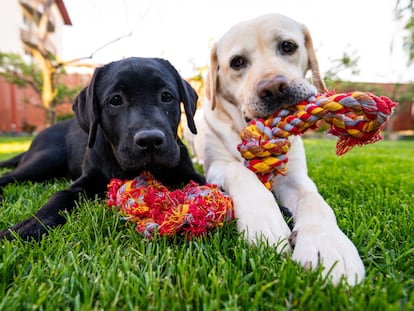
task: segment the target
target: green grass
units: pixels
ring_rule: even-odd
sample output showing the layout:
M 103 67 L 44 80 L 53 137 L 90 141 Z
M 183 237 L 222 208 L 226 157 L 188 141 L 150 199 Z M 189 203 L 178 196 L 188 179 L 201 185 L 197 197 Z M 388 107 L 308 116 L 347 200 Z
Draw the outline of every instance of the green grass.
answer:
M 386 141 L 353 150 L 339 158 L 335 156 L 335 142 L 330 140 L 306 140 L 310 174 L 322 194 L 335 211 L 340 226 L 356 245 L 365 264 L 368 275 L 362 284 L 349 288 L 342 284 L 337 287 L 326 284 L 317 272 L 306 272 L 288 258 L 282 258 L 270 247 L 263 245 L 254 248 L 247 246 L 232 223 L 202 239 L 190 241 L 157 237 L 152 242 L 141 238 L 132 226 L 120 221 L 116 213 L 107 208 L 104 202 L 83 200 L 77 213 L 68 215 L 68 224 L 53 231 L 39 243 L 30 243 L 19 240 L 11 242 L 0 242 L 0 310 L 365 310 L 414 310 L 414 142 Z M 4 192 L 5 200 L 0 211 L 0 228 L 4 228 L 25 218 L 38 209 L 52 193 L 67 186 L 69 181 L 61 180 L 42 184 L 27 183 L 8 186 Z M 9 157 L 13 153 L 1 153 L 0 160 Z
M 31 141 L 33 137 L 25 136 L 21 136 L 23 137 L 0 137 L 0 159 L 6 159 L 12 156 L 28 149 L 30 145 Z

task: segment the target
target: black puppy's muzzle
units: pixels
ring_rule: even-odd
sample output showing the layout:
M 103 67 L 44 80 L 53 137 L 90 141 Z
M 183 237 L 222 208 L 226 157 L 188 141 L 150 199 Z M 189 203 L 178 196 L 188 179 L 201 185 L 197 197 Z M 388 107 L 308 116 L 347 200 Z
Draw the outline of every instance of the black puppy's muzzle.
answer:
M 135 143 L 141 151 L 150 152 L 155 152 L 161 150 L 166 143 L 166 137 L 165 133 L 160 130 L 152 129 L 150 130 L 144 130 L 140 131 L 134 135 L 134 141 Z

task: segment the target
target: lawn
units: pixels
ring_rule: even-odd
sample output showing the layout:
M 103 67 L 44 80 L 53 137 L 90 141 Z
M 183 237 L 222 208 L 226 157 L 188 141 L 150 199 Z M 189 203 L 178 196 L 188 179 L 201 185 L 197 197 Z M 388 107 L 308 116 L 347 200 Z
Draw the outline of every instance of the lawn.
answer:
M 274 249 L 264 244 L 254 248 L 247 245 L 236 231 L 235 224 L 231 223 L 201 239 L 189 241 L 179 238 L 169 239 L 158 237 L 151 241 L 141 238 L 131 225 L 126 225 L 115 212 L 107 208 L 104 201 L 82 201 L 78 212 L 67 216 L 68 223 L 52 232 L 39 243 L 31 243 L 22 241 L 0 242 L 0 310 L 319 310 L 414 310 L 414 141 L 386 141 L 353 150 L 339 158 L 335 156 L 335 142 L 331 140 L 306 139 L 309 172 L 322 194 L 335 211 L 339 225 L 356 245 L 365 264 L 367 272 L 366 278 L 360 285 L 350 288 L 343 284 L 336 287 L 325 283 L 318 272 L 306 272 L 294 262 L 275 253 Z M 67 186 L 68 180 L 39 184 L 27 183 L 5 187 L 3 206 L 0 210 L 0 228 L 5 228 L 25 218 L 38 209 L 52 193 Z M 21 147 L 0 140 L 0 159 L 5 159 L 28 145 Z M 5 144 L 15 146 L 10 152 Z

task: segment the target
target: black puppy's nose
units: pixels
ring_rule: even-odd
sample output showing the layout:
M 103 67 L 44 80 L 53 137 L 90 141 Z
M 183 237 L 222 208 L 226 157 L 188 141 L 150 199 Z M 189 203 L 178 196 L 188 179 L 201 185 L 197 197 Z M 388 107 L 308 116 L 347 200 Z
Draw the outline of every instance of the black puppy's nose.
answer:
M 286 95 L 284 93 L 289 87 L 289 81 L 284 75 L 278 75 L 270 79 L 262 80 L 258 83 L 257 88 L 257 94 L 260 99 L 266 101 L 273 101 Z
M 154 150 L 154 151 L 160 148 L 164 143 L 166 138 L 165 135 L 162 131 L 158 130 L 142 130 L 135 134 L 134 139 L 135 144 L 141 149 L 144 150 Z

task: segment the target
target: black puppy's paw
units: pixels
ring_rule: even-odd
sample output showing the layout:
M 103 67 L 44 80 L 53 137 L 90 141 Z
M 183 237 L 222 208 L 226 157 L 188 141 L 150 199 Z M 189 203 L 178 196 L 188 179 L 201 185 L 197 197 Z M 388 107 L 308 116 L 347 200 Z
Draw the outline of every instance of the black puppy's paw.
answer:
M 11 232 L 14 232 L 25 240 L 29 240 L 33 239 L 37 241 L 41 239 L 43 235 L 47 234 L 48 230 L 55 227 L 63 224 L 66 222 L 66 218 L 60 212 L 66 211 L 70 212 L 75 206 L 75 200 L 79 195 L 80 190 L 70 190 L 59 191 L 55 193 L 41 209 L 39 209 L 35 216 L 29 218 L 20 223 L 15 225 L 4 231 L 0 232 L 0 239 L 5 239 L 12 240 L 16 236 Z
M 6 239 L 11 240 L 15 239 L 16 234 L 25 240 L 32 240 L 30 239 L 38 240 L 47 232 L 47 228 L 37 220 L 32 217 L 14 226 L 13 226 L 6 230 L 0 232 L 0 240 Z
M 12 231 L 8 231 L 11 229 L 6 229 L 8 230 L 1 231 L 0 234 L 0 241 L 6 239 L 6 240 L 10 240 L 14 239 L 14 237 L 11 232 Z

